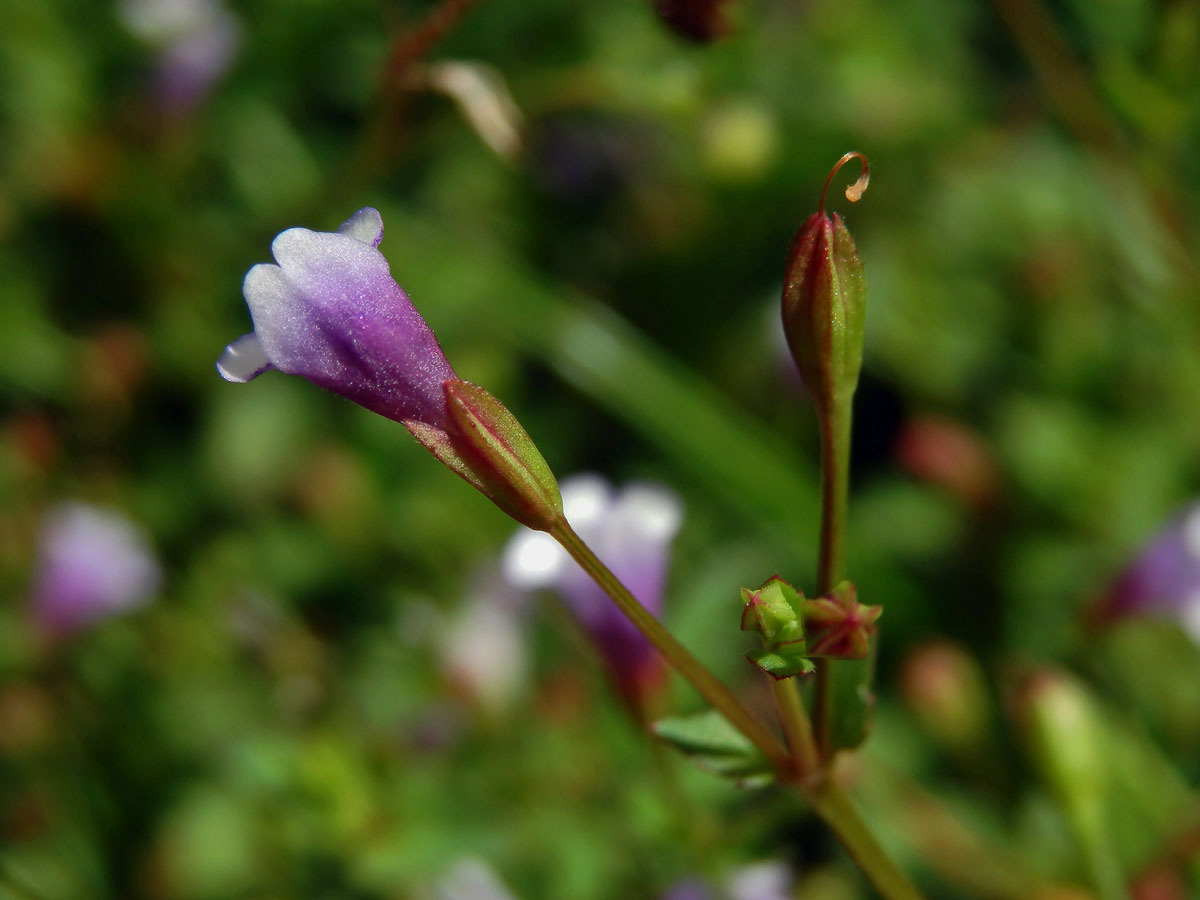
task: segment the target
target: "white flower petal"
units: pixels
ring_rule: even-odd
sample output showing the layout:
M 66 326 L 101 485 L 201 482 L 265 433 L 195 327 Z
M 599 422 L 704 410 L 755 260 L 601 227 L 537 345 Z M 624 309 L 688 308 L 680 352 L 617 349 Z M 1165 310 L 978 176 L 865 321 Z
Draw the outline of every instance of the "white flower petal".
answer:
M 383 236 L 383 222 L 380 214 L 375 208 L 367 207 L 356 212 L 337 229 L 337 233 L 351 237 L 368 244 L 373 248 L 378 246 Z
M 526 590 L 548 586 L 556 580 L 570 559 L 555 540 L 546 533 L 523 529 L 511 538 L 504 552 L 502 567 L 505 578 L 516 587 Z
M 612 503 L 612 491 L 605 479 L 593 474 L 581 474 L 564 479 L 560 485 L 564 514 L 571 526 L 582 534 L 606 518 Z
M 252 332 L 240 337 L 228 345 L 216 364 L 219 374 L 228 381 L 238 383 L 245 383 L 267 370 L 273 368 L 256 334 Z
M 664 487 L 648 483 L 636 483 L 628 486 L 620 493 L 614 506 L 613 516 L 620 521 L 619 527 L 626 538 L 659 543 L 667 543 L 677 532 L 683 520 L 683 504 L 674 492 Z

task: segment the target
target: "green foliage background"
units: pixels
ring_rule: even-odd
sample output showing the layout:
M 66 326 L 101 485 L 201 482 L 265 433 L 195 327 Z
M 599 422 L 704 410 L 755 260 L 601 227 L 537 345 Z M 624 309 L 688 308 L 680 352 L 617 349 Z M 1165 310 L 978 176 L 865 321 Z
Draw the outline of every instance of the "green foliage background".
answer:
M 382 249 L 463 377 L 485 385 L 518 415 L 557 473 L 659 479 L 683 494 L 689 512 L 674 555 L 666 618 L 692 649 L 753 699 L 762 688 L 742 659 L 737 590 L 778 572 L 803 587 L 812 580 L 817 516 L 814 425 L 773 320 L 789 235 L 813 210 L 828 167 L 848 148 L 872 157 L 873 184 L 860 205 L 835 202 L 857 238 L 871 288 L 864 383 L 859 401 L 848 570 L 865 602 L 884 604 L 878 719 L 857 791 L 871 821 L 934 897 L 1027 897 L 1029 883 L 1086 884 L 1085 865 L 1063 813 L 1020 747 L 1019 684 L 1034 665 L 1074 669 L 1106 717 L 1107 823 L 1121 867 L 1141 872 L 1186 822 L 1200 765 L 1200 654 L 1174 629 L 1147 625 L 1093 633 L 1087 615 L 1125 560 L 1191 497 L 1200 482 L 1200 340 L 1196 277 L 1200 176 L 1200 8 L 1182 2 L 775 0 L 731 4 L 732 35 L 706 48 L 678 41 L 644 3 L 480 2 L 429 56 L 494 66 L 525 117 L 522 154 L 500 159 L 444 95 L 415 89 L 383 154 L 373 152 L 387 50 L 432 4 L 297 0 L 234 3 L 242 31 L 234 66 L 194 114 L 164 118 L 149 100 L 152 51 L 123 28 L 110 1 L 43 0 L 0 6 L 0 898 L 420 898 L 464 854 L 486 859 L 522 899 L 650 898 L 689 875 L 719 881 L 734 864 L 771 857 L 796 864 L 802 898 L 869 896 L 840 850 L 787 794 L 740 792 L 657 752 L 627 719 L 565 613 L 547 601 L 531 611 L 532 677 L 512 707 L 491 714 L 456 691 L 437 665 L 437 624 L 474 592 L 514 527 L 392 424 L 298 380 L 270 374 L 244 387 L 221 382 L 212 363 L 227 342 L 250 328 L 239 281 L 282 228 L 331 229 L 362 205 L 378 206 L 387 227 Z M 148 530 L 167 570 L 164 590 L 150 607 L 54 648 L 39 640 L 25 617 L 36 529 L 44 508 L 65 496 L 120 506 Z M 983 737 L 967 748 L 948 746 L 900 689 L 906 659 L 930 639 L 953 640 L 981 666 Z M 977 452 L 936 484 L 901 466 L 896 441 L 929 420 L 952 423 Z M 953 812 L 1000 872 L 971 864 L 939 817 Z M 677 709 L 697 705 L 680 686 Z

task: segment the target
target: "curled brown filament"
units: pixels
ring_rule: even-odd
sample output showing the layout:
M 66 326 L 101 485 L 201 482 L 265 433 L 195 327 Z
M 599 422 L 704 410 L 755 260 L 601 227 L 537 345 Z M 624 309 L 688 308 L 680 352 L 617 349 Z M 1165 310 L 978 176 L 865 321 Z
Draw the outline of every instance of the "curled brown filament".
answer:
M 870 173 L 868 158 L 863 154 L 856 151 L 851 151 L 846 153 L 835 163 L 826 180 L 820 196 L 819 214 L 824 215 L 826 194 L 834 177 L 847 162 L 856 158 L 861 162 L 862 168 L 858 179 L 845 189 L 845 196 L 851 202 L 857 202 L 868 187 Z

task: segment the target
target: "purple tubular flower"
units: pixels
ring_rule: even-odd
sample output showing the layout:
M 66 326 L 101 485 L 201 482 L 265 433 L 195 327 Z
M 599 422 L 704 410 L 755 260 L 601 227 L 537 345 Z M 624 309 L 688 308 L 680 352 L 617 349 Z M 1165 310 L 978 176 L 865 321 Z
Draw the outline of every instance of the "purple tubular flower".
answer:
M 67 501 L 49 510 L 44 520 L 40 537 L 38 562 L 31 600 L 32 616 L 39 627 L 52 636 L 61 637 L 78 631 L 103 619 L 142 606 L 158 589 L 162 575 L 142 533 L 118 511 Z
M 630 484 L 617 493 L 601 478 L 594 475 L 578 475 L 561 482 L 564 515 L 575 530 L 652 615 L 661 612 L 670 544 L 682 521 L 682 507 L 677 495 L 662 486 L 646 483 Z M 619 689 L 627 699 L 636 700 L 655 688 L 664 672 L 659 654 L 611 601 L 549 535 L 524 529 L 513 537 L 505 551 L 504 572 L 511 582 L 524 589 L 553 588 L 564 597 L 604 658 Z
M 446 432 L 451 429 L 444 384 L 457 379 L 433 333 L 391 275 L 389 265 L 377 248 L 384 232 L 379 211 L 369 207 L 358 211 L 333 234 L 294 227 L 276 236 L 271 249 L 278 264 L 256 264 L 246 276 L 242 288 L 254 322 L 254 331 L 229 344 L 216 365 L 221 375 L 229 381 L 246 382 L 272 367 L 300 377 L 401 423 L 420 422 Z
M 1179 624 L 1196 642 L 1200 644 L 1200 502 L 1188 508 L 1151 541 L 1118 578 L 1109 592 L 1104 612 L 1111 618 L 1142 615 L 1169 619 Z

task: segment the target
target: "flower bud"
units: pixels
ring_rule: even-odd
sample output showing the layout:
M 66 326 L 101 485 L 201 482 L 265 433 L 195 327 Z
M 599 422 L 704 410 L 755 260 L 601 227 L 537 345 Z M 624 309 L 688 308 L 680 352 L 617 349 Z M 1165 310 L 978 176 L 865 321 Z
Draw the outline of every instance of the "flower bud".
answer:
M 865 156 L 854 152 L 845 154 L 834 167 L 826 181 L 817 213 L 813 214 L 794 236 L 787 260 L 782 300 L 783 327 L 791 353 L 819 409 L 828 410 L 836 402 L 846 403 L 855 390 L 861 368 L 866 296 L 866 284 L 862 264 L 853 240 L 840 217 L 835 213 L 831 219 L 824 211 L 825 194 L 834 175 L 849 159 L 857 157 L 864 166 L 859 180 L 845 190 L 847 198 L 856 202 L 866 188 L 870 172 Z
M 763 641 L 763 648 L 746 654 L 747 660 L 777 680 L 810 673 L 815 668 L 809 657 L 804 636 L 804 623 L 800 615 L 800 608 L 804 602 L 803 596 L 791 585 L 775 574 L 756 590 L 742 588 L 741 595 L 744 606 L 741 619 L 741 631 L 758 631 Z

